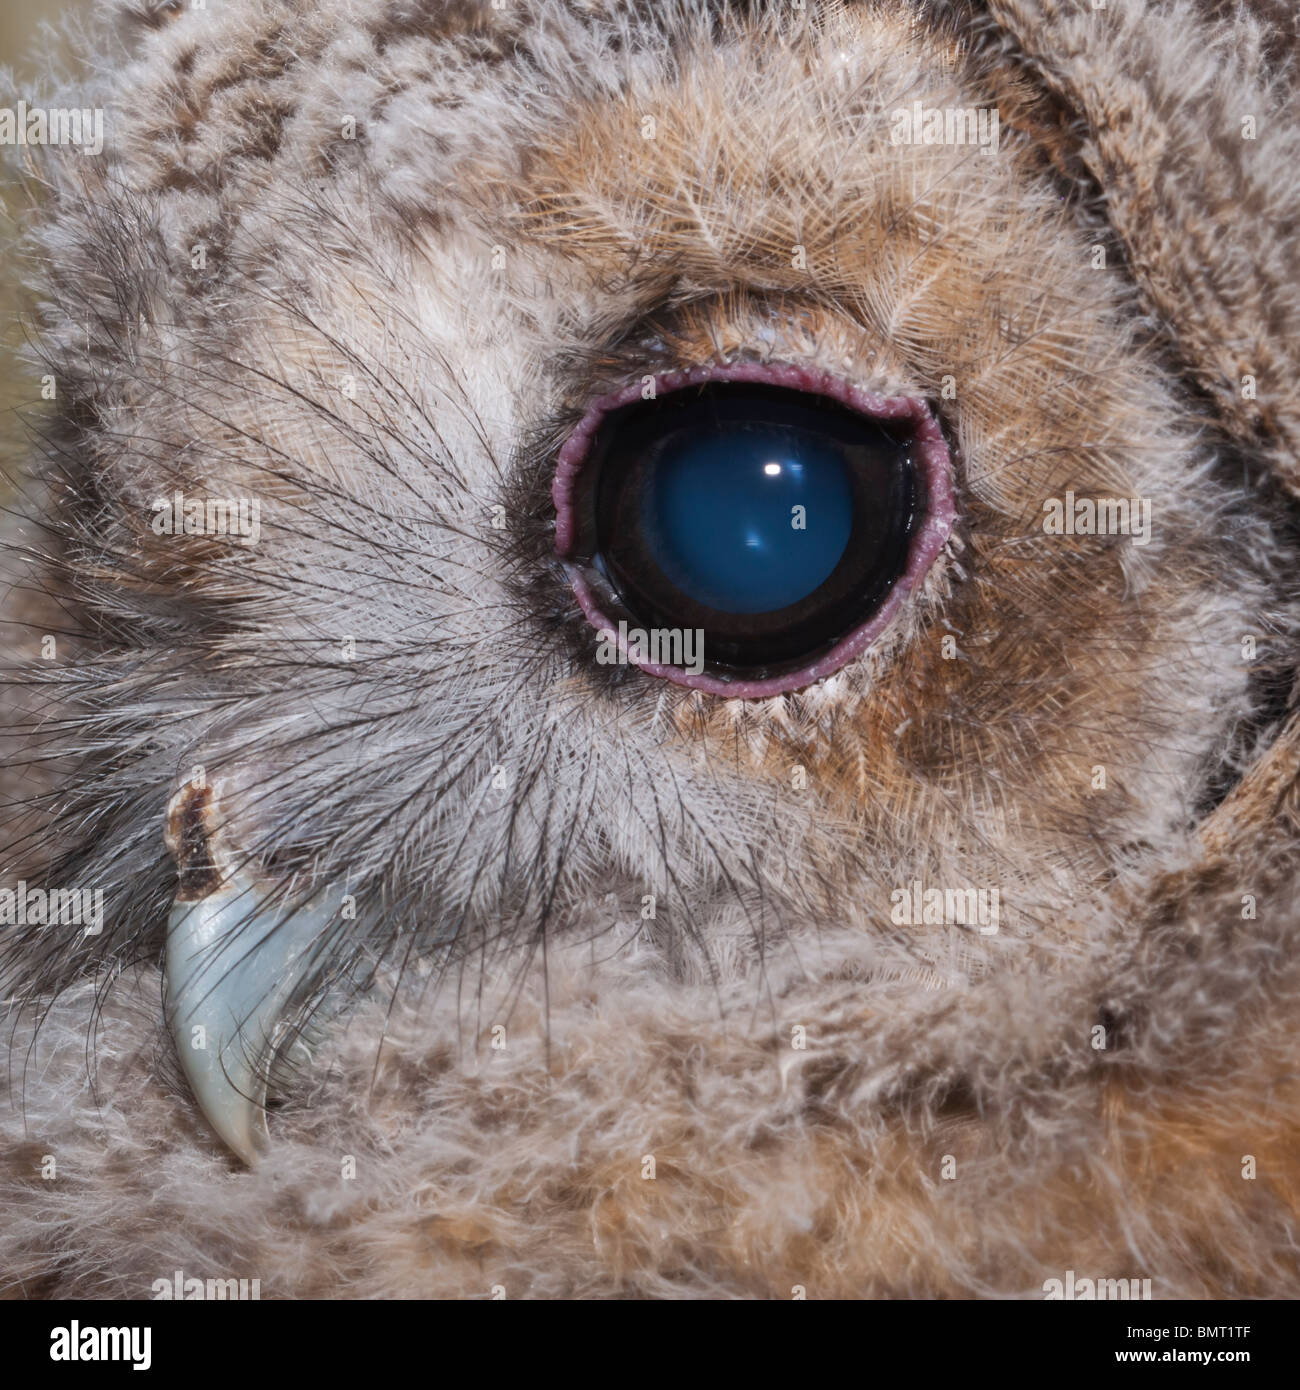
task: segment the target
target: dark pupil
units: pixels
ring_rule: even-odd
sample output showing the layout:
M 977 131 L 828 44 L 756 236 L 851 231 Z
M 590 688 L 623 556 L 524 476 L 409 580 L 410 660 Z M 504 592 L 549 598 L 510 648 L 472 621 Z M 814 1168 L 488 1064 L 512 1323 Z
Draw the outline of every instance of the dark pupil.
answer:
M 636 404 L 608 418 L 598 432 L 578 490 L 579 547 L 611 588 L 618 616 L 642 627 L 702 628 L 708 666 L 750 677 L 814 658 L 872 615 L 906 565 L 916 493 L 909 437 L 821 396 L 778 388 L 719 383 Z
M 787 609 L 817 590 L 833 572 L 844 552 L 852 528 L 853 492 L 846 459 L 834 443 L 796 425 L 713 419 L 695 429 L 677 428 L 653 446 L 654 460 L 644 473 L 641 515 L 645 545 L 664 577 L 692 599 L 724 613 L 755 614 Z

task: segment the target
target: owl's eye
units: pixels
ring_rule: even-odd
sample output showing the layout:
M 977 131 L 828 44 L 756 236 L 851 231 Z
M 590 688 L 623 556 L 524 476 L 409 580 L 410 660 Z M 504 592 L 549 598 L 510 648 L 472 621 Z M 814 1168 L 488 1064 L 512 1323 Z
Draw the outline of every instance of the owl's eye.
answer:
M 804 369 L 752 366 L 709 375 L 683 374 L 660 378 L 653 393 L 636 391 L 609 398 L 585 421 L 562 452 L 556 478 L 557 542 L 586 615 L 599 630 L 646 633 L 638 663 L 655 675 L 737 696 L 765 695 L 806 685 L 840 666 L 875 636 L 904 592 L 933 558 L 952 521 L 947 452 L 937 425 L 923 403 L 904 398 L 882 399 Z

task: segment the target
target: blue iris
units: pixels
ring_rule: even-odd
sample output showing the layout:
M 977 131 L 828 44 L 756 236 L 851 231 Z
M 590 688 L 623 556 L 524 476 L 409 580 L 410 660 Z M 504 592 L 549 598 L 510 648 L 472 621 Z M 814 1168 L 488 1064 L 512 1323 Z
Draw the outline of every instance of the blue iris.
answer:
M 834 571 L 844 553 L 853 524 L 854 507 L 850 471 L 839 447 L 806 431 L 773 425 L 724 425 L 712 430 L 683 432 L 668 439 L 649 475 L 644 506 L 647 548 L 672 584 L 696 601 L 722 612 L 754 615 L 790 607 L 818 589 Z

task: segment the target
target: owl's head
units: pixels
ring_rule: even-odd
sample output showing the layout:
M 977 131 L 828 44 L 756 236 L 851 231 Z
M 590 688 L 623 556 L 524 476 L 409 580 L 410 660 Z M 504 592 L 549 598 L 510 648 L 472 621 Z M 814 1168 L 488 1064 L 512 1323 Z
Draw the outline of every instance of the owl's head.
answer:
M 500 1017 L 532 974 L 657 992 L 667 1012 L 765 1008 L 793 982 L 854 981 L 875 1026 L 1008 975 L 1043 980 L 1127 939 L 1124 911 L 1234 787 L 1283 712 L 1295 653 L 1287 502 L 1296 405 L 1277 325 L 1294 322 L 1293 248 L 1199 240 L 1175 208 L 1182 162 L 1202 161 L 1214 197 L 1233 196 L 1212 165 L 1227 145 L 1263 223 L 1271 185 L 1230 111 L 1201 90 L 1143 108 L 1125 98 L 1176 38 L 1128 2 L 1061 20 L 1056 62 L 1034 5 L 888 4 L 250 1 L 199 8 L 121 5 L 114 61 L 76 104 L 106 108 L 105 148 L 40 150 L 31 240 L 40 268 L 39 342 L 57 391 L 45 428 L 46 553 L 80 634 L 30 675 L 41 696 L 30 741 L 61 761 L 8 868 L 105 892 L 103 931 L 10 927 L 8 964 L 32 996 L 104 967 L 165 962 L 168 1016 L 202 1106 L 245 1156 L 260 1142 L 254 1105 L 285 1027 L 368 985 L 415 990 L 429 1012 L 487 995 Z M 1067 62 L 1076 35 L 1112 56 L 1087 78 Z M 1273 279 L 1266 313 L 1240 288 L 1250 266 Z M 1296 138 L 1262 122 L 1272 168 Z

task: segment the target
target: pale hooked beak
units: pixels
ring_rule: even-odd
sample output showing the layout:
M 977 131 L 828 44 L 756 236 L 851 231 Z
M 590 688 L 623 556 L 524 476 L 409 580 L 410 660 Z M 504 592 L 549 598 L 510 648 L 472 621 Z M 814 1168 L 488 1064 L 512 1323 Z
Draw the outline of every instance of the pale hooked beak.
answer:
M 273 896 L 271 886 L 258 883 L 244 866 L 235 867 L 222 839 L 217 811 L 219 786 L 199 788 L 185 785 L 168 805 L 166 839 L 180 871 L 180 886 L 169 916 L 165 968 L 167 1018 L 182 1066 L 198 1104 L 217 1134 L 245 1163 L 252 1164 L 268 1139 L 265 1110 L 267 1075 L 276 1047 L 280 1016 L 320 955 L 317 948 L 332 918 L 320 900 L 295 906 Z

